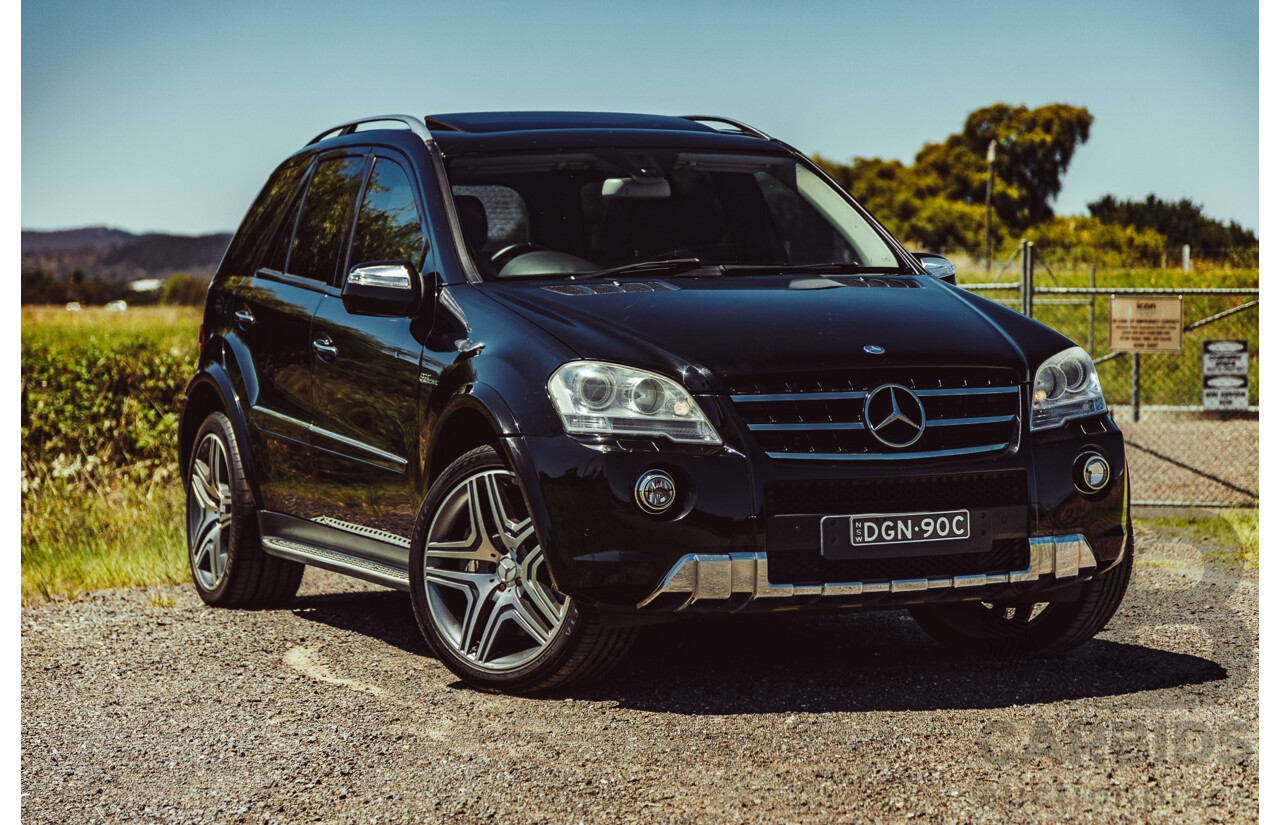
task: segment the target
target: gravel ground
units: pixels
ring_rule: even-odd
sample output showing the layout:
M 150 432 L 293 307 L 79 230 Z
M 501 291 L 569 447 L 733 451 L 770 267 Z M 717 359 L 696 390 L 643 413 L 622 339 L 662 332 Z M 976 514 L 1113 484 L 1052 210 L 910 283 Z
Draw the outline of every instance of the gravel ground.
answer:
M 1259 421 L 1256 417 L 1219 419 L 1158 411 L 1143 412 L 1138 422 L 1133 422 L 1128 408 L 1118 408 L 1114 413 L 1118 424 L 1130 446 L 1126 451 L 1130 472 L 1132 498 L 1136 501 L 1170 501 L 1256 504 L 1259 487 Z M 1192 467 L 1241 489 L 1232 489 L 1187 468 Z M 1186 466 L 1178 466 L 1146 450 L 1151 450 Z
M 994 664 L 957 659 L 938 648 L 902 613 L 752 617 L 653 627 L 612 675 L 567 694 L 528 699 L 485 694 L 464 688 L 430 654 L 418 636 L 407 597 L 309 569 L 292 610 L 237 612 L 204 608 L 189 587 L 95 593 L 74 602 L 26 607 L 22 619 L 22 815 L 24 823 L 227 822 L 1032 822 L 1244 822 L 1258 820 L 1257 575 L 1208 560 L 1196 536 L 1141 535 L 1135 579 L 1122 610 L 1098 639 L 1061 660 Z

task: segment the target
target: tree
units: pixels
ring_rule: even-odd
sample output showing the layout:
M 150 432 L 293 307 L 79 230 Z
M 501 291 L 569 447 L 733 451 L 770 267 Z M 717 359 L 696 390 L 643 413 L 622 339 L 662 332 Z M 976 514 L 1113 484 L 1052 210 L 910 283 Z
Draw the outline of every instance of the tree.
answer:
M 1195 248 L 1220 250 L 1257 247 L 1258 237 L 1234 221 L 1226 224 L 1203 215 L 1202 206 L 1184 198 L 1176 203 L 1162 200 L 1151 194 L 1143 201 L 1121 201 L 1109 194 L 1087 205 L 1091 216 L 1104 223 L 1156 230 L 1175 245 L 1188 244 Z
M 1107 223 L 1092 217 L 1075 216 L 1071 217 L 1058 216 L 1028 229 L 1026 237 L 1041 250 L 1060 259 L 1085 259 L 1093 263 L 1106 266 L 1156 265 L 1167 246 L 1166 238 L 1154 229 Z
M 927 144 L 916 157 L 916 169 L 924 175 L 937 175 L 946 197 L 972 204 L 984 204 L 987 174 L 986 153 L 990 141 L 996 141 L 994 169 L 996 182 L 992 194 L 992 209 L 1005 225 L 1018 232 L 1054 216 L 1050 202 L 1060 193 L 1062 180 L 1077 147 L 1087 141 L 1093 117 L 1086 108 L 1057 103 L 1033 109 L 997 104 L 972 112 L 967 118 L 962 133 L 950 135 L 942 144 Z
M 997 143 L 992 196 L 993 216 L 992 234 L 997 242 L 1008 233 L 1022 234 L 1028 227 L 1054 217 L 1050 202 L 1060 192 L 1062 179 L 1078 145 L 1087 141 L 1093 117 L 1085 108 L 1054 104 L 1034 109 L 997 104 L 970 113 L 961 132 L 950 136 L 942 143 L 926 143 L 911 166 L 875 158 L 855 158 L 850 166 L 815 155 L 815 161 L 900 237 L 934 249 L 946 246 L 978 247 L 982 242 L 987 178 L 986 152 L 990 140 Z

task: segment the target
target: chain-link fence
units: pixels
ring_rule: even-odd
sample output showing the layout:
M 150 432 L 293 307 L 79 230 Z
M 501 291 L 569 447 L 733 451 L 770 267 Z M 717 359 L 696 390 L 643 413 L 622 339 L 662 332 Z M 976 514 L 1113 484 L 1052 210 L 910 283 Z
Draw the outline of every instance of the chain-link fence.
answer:
M 1161 506 L 1254 507 L 1258 506 L 1259 300 L 1257 287 L 1223 287 L 1210 282 L 1199 286 L 1161 287 L 1158 272 L 1148 279 L 1152 286 L 1113 286 L 1081 285 L 1083 277 L 1058 277 L 1029 243 L 1011 280 L 961 285 L 1019 310 L 1060 331 L 1087 349 L 1093 355 L 1108 406 L 1125 435 L 1134 505 Z M 1181 352 L 1132 354 L 1110 349 L 1112 296 L 1176 296 L 1181 298 Z M 1206 353 L 1236 353 L 1228 358 L 1205 358 Z M 1244 409 L 1216 409 L 1226 402 Z

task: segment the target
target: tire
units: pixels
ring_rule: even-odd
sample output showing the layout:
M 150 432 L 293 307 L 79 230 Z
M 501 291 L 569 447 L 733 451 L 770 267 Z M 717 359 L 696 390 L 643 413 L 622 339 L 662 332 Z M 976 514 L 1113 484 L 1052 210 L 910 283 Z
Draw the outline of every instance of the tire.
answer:
M 262 548 L 256 509 L 245 477 L 238 443 L 230 421 L 222 412 L 213 412 L 205 419 L 196 435 L 186 474 L 188 555 L 194 584 L 203 601 L 212 606 L 235 608 L 261 608 L 286 606 L 296 594 L 305 565 L 266 554 Z
M 517 478 L 494 448 L 486 445 L 466 453 L 451 464 L 430 487 L 417 519 L 410 557 L 410 586 L 414 611 L 421 633 L 443 663 L 465 682 L 484 690 L 525 693 L 561 687 L 598 675 L 618 661 L 631 646 L 633 629 L 603 626 L 595 610 L 559 593 L 554 587 Z
M 1072 601 L 1012 604 L 981 602 L 916 606 L 909 611 L 923 630 L 946 648 L 958 653 L 991 658 L 1036 657 L 1057 656 L 1082 645 L 1104 629 L 1123 599 L 1130 580 L 1133 562 L 1132 539 L 1126 543 L 1123 559 L 1114 567 L 1082 584 L 1077 598 Z

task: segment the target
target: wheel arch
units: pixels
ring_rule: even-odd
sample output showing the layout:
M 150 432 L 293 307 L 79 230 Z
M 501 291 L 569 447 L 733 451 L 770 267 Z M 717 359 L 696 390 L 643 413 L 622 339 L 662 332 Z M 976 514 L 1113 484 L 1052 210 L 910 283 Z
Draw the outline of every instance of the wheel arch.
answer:
M 430 415 L 436 422 L 431 428 L 425 456 L 423 486 L 424 494 L 434 480 L 457 458 L 479 446 L 491 445 L 513 465 L 513 457 L 505 443 L 508 436 L 519 435 L 519 427 L 507 404 L 494 389 L 485 384 L 471 383 L 457 389 L 437 415 Z
M 204 420 L 213 412 L 220 412 L 228 417 L 240 449 L 240 459 L 256 506 L 261 503 L 254 466 L 254 457 L 250 445 L 248 424 L 237 394 L 225 369 L 213 362 L 200 371 L 188 385 L 184 397 L 179 424 L 178 453 L 180 471 L 185 473 L 197 433 Z

